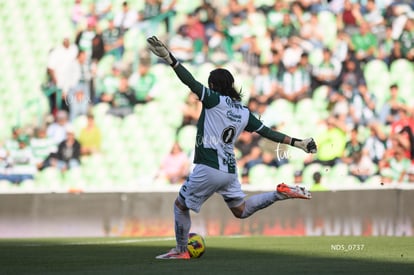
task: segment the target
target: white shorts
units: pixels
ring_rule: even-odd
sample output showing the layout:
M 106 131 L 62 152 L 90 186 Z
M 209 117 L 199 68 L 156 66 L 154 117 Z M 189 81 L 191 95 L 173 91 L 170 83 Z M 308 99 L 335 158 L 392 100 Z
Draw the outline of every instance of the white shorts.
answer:
M 236 174 L 227 173 L 202 164 L 197 164 L 187 180 L 180 189 L 179 196 L 179 200 L 185 202 L 186 207 L 198 213 L 200 210 L 203 203 L 215 193 L 221 194 L 229 208 L 235 207 L 241 204 L 246 196 L 241 189 L 241 185 Z

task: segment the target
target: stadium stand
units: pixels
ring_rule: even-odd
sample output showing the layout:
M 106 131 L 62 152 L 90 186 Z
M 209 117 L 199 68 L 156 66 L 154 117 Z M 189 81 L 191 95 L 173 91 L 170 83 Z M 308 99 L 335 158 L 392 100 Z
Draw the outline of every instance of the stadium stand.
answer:
M 344 82 L 332 81 L 327 85 L 305 86 L 304 97 L 282 96 L 295 90 L 287 92 L 281 83 L 291 83 L 292 87 L 303 80 L 295 79 L 299 74 L 287 72 L 294 65 L 299 73 L 307 74 L 317 65 L 319 74 L 323 72 L 322 52 L 329 47 L 338 62 L 355 61 L 362 73 L 370 95 L 375 99 L 375 112 L 377 116 L 389 98 L 390 85 L 396 84 L 400 92 L 400 102 L 390 102 L 393 121 L 379 126 L 387 135 L 380 140 L 386 147 L 385 166 L 398 162 L 393 155 L 397 145 L 403 147 L 406 157 L 414 166 L 414 81 L 413 48 L 414 7 L 410 1 L 390 1 L 388 6 L 378 6 L 375 11 L 368 10 L 366 2 L 384 2 L 369 0 L 360 5 L 356 0 L 350 3 L 363 16 L 357 20 L 357 26 L 371 21 L 374 12 L 382 18 L 375 27 L 376 38 L 382 43 L 386 34 L 377 26 L 392 28 L 394 45 L 386 57 L 374 54 L 374 59 L 358 61 L 352 45 L 350 28 L 345 28 L 341 21 L 343 6 L 340 1 L 191 1 L 187 0 L 169 1 L 131 1 L 111 0 L 105 1 L 43 0 L 31 1 L 0 1 L 0 57 L 3 69 L 0 77 L 0 192 L 100 191 L 137 190 L 141 186 L 159 184 L 167 186 L 168 182 L 156 183 L 155 179 L 162 160 L 177 140 L 191 161 L 195 130 L 195 125 L 183 125 L 183 114 L 180 109 L 187 99 L 189 92 L 174 76 L 172 70 L 147 53 L 145 38 L 154 34 L 169 40 L 188 19 L 188 15 L 199 22 L 207 34 L 202 38 L 194 38 L 195 56 L 185 64 L 201 82 L 206 81 L 210 70 L 216 66 L 223 66 L 235 72 L 237 86 L 242 89 L 245 105 L 260 100 L 250 94 L 254 76 L 258 74 L 260 65 L 270 66 L 275 87 L 266 102 L 259 102 L 254 112 L 268 125 L 276 125 L 281 131 L 294 136 L 317 136 L 325 129 L 324 122 L 334 115 L 345 126 L 347 139 L 352 128 L 359 127 L 360 140 L 363 144 L 370 134 L 370 123 L 378 122 L 376 116 L 368 123 L 355 125 L 351 106 L 365 106 L 364 99 L 355 91 L 349 96 L 343 90 Z M 93 115 L 102 137 L 101 150 L 95 154 L 81 156 L 81 166 L 61 173 L 56 167 L 47 167 L 34 173 L 34 178 L 13 184 L 3 179 L 12 172 L 13 165 L 9 157 L 13 127 L 21 128 L 23 134 L 33 138 L 34 128 L 48 126 L 59 109 L 70 111 L 68 100 L 60 98 L 61 90 L 53 84 L 47 72 L 49 53 L 68 36 L 73 44 L 79 31 L 84 30 L 90 24 L 90 44 L 86 49 L 78 45 L 80 50 L 89 50 L 89 64 L 93 77 L 91 92 L 88 112 Z M 288 163 L 277 168 L 260 163 L 250 170 L 250 184 L 255 186 L 272 184 L 276 181 L 292 182 L 294 171 L 303 170 L 303 184 L 311 186 L 313 173 L 318 170 L 323 174 L 323 185 L 329 189 L 375 186 L 388 176 L 379 171 L 362 183 L 350 174 L 349 167 L 339 162 L 328 168 L 292 149 L 287 156 Z M 139 68 L 140 62 L 151 63 L 150 71 L 157 80 L 150 92 L 153 100 L 134 104 L 132 113 L 123 118 L 107 115 L 109 110 L 124 100 L 115 93 L 120 76 L 128 77 Z M 108 26 L 108 21 L 122 15 L 125 2 L 136 16 L 131 27 L 121 29 L 123 55 L 119 59 L 111 54 L 97 55 L 96 39 Z M 81 114 L 71 121 L 77 137 L 86 124 L 86 114 Z M 312 41 L 304 37 L 302 31 L 314 32 L 323 27 L 322 41 Z M 272 69 L 270 57 L 276 51 L 283 57 L 281 63 Z M 252 32 L 238 33 L 243 28 L 232 24 L 238 20 L 249 27 Z M 304 53 L 309 57 L 309 66 L 303 67 L 297 62 Z M 400 171 L 402 182 L 408 182 L 408 172 L 414 169 L 404 169 Z M 402 108 L 409 117 L 401 122 L 396 114 Z M 290 19 L 289 26 L 272 24 L 282 24 L 284 14 Z M 310 19 L 315 13 L 317 21 L 314 26 Z M 271 27 L 278 28 L 279 37 Z M 400 140 L 399 144 L 393 143 L 394 138 Z M 168 2 L 176 5 L 167 8 Z M 119 75 L 114 74 L 114 68 L 119 71 Z M 342 183 L 337 183 L 338 179 L 344 179 Z

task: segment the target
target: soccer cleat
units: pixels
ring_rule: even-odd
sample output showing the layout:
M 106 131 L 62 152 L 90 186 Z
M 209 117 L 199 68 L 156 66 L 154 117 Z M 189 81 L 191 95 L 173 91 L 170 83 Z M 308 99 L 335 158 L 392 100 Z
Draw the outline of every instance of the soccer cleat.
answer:
M 183 252 L 179 252 L 175 249 L 177 248 L 172 248 L 169 252 L 155 257 L 157 259 L 183 259 L 188 260 L 190 259 L 190 255 L 188 251 Z
M 283 183 L 280 184 L 276 186 L 278 187 L 276 189 L 278 193 L 284 196 L 286 197 L 284 198 L 295 198 L 306 199 L 310 199 L 312 198 L 311 194 L 305 187 L 297 186 L 290 186 Z

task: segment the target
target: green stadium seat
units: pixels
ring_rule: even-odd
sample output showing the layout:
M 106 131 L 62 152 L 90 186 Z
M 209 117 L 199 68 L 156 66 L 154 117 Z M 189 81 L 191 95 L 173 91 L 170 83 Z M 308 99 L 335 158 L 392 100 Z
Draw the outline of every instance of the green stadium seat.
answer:
M 99 103 L 95 105 L 94 104 L 92 111 L 92 112 L 94 116 L 96 121 L 100 121 L 103 120 L 106 115 L 106 114 L 110 107 L 109 104 L 105 103 Z
M 322 11 L 318 13 L 318 20 L 320 25 L 324 27 L 324 33 L 323 40 L 324 44 L 331 48 L 334 44 L 337 36 L 337 20 L 335 14 L 329 11 Z
M 152 73 L 156 76 L 160 76 L 171 75 L 172 77 L 172 73 L 174 73 L 169 66 L 163 63 L 156 63 L 151 66 L 150 71 Z M 166 78 L 164 77 L 160 77 L 160 81 L 164 81 L 162 80 Z
M 149 154 L 145 155 L 149 158 L 145 158 L 145 161 L 141 161 L 141 162 L 139 166 L 135 166 L 136 170 L 135 171 L 137 178 L 149 179 L 153 180 L 155 177 L 160 166 L 160 162 L 150 158 L 153 156 Z
M 289 163 L 287 163 L 277 168 L 277 173 L 275 178 L 273 179 L 275 184 L 281 183 L 283 182 L 287 184 L 292 184 L 294 181 L 294 177 L 295 167 L 293 164 Z
M 413 74 L 414 76 L 414 72 L 406 71 L 405 73 L 401 73 L 396 79 L 394 83 L 396 83 L 397 84 L 399 88 L 400 96 L 406 99 L 408 104 L 410 102 L 410 98 L 412 101 L 413 95 L 414 79 Z
M 302 170 L 303 170 L 304 166 L 304 161 L 306 158 L 308 154 L 303 151 L 303 150 L 296 148 L 291 147 L 291 148 L 288 149 L 288 152 L 287 157 L 290 165 L 291 164 L 293 166 L 295 171 Z M 306 136 L 303 134 L 301 134 L 301 132 L 297 132 L 298 133 L 297 136 Z M 296 135 L 296 131 L 295 134 Z
M 342 181 L 342 179 L 349 175 L 349 166 L 343 163 L 339 163 L 335 165 L 330 169 L 329 178 L 329 180 L 332 182 L 337 181 L 335 182 Z
M 130 149 L 128 153 L 128 155 L 129 161 L 134 169 L 141 169 L 145 164 L 148 160 L 149 163 L 154 161 L 155 158 L 151 148 L 149 148 L 149 142 L 145 141 L 144 144 L 140 143 L 136 146 Z
M 393 83 L 398 81 L 398 80 L 401 75 L 410 74 L 411 74 L 411 78 L 414 73 L 414 65 L 409 61 L 405 59 L 397 59 L 391 63 L 390 68 L 391 80 Z
M 390 79 L 390 75 L 388 69 L 388 68 L 385 62 L 381 60 L 376 59 L 368 62 L 363 69 L 363 73 L 368 87 L 370 90 L 377 91 L 377 89 L 381 89 L 380 92 L 383 93 L 385 89 L 385 92 L 389 87 Z M 378 92 L 375 93 L 378 94 Z
M 0 193 L 7 193 L 11 190 L 12 186 L 12 185 L 9 181 L 5 180 L 0 180 Z
M 12 184 L 9 188 L 9 192 L 16 193 L 32 193 L 37 191 L 38 189 L 33 179 L 27 179 L 18 184 Z
M 187 125 L 185 126 L 179 130 L 177 137 L 177 139 L 183 151 L 189 154 L 194 150 L 194 142 L 196 139 L 196 135 L 197 129 L 195 126 L 191 125 Z
M 126 156 L 123 156 L 113 163 L 110 163 L 107 167 L 108 172 L 108 176 L 112 179 L 112 184 L 115 186 L 128 186 L 131 182 L 135 180 L 135 174 L 132 163 L 130 161 Z
M 250 25 L 251 29 L 251 34 L 257 36 L 259 39 L 265 35 L 267 30 L 266 27 L 266 17 L 263 13 L 259 12 L 254 12 L 256 13 L 251 14 L 248 19 L 252 24 Z
M 249 183 L 252 185 L 269 185 L 274 183 L 276 187 L 276 182 L 277 178 L 275 176 L 276 172 L 276 168 L 267 166 L 268 165 L 262 164 L 257 164 L 250 169 L 249 174 Z
M 124 44 L 125 48 L 127 51 L 131 50 L 135 51 L 138 50 L 142 50 L 146 48 L 146 38 L 144 33 L 138 29 L 134 28 L 127 31 L 124 36 Z
M 100 61 L 98 64 L 98 69 L 97 67 L 98 74 L 105 75 L 109 74 L 111 71 L 115 60 L 113 55 L 105 55 Z
M 310 51 L 309 56 L 309 62 L 312 66 L 316 66 L 320 64 L 321 63 L 323 59 L 323 55 L 322 50 L 318 49 L 313 49 L 315 50 Z
M 78 136 L 80 135 L 82 129 L 87 126 L 87 119 L 86 115 L 80 115 L 73 120 L 71 124 L 73 125 L 75 131 L 75 135 Z
M 126 130 L 129 129 L 129 130 L 134 129 L 131 127 L 140 127 L 140 125 L 139 125 L 141 120 L 139 116 L 137 114 L 133 113 L 128 115 L 121 121 L 121 127 Z
M 286 112 L 290 114 L 294 112 L 294 104 L 291 102 L 287 100 L 283 99 L 277 99 L 271 103 L 270 107 L 277 109 L 281 113 L 282 113 Z
M 182 13 L 187 14 L 193 12 L 197 7 L 201 5 L 201 1 L 199 0 L 180 0 L 182 1 L 177 1 L 176 10 L 178 13 Z
M 52 167 L 48 167 L 43 170 L 37 173 L 35 177 L 35 181 L 37 186 L 42 189 L 42 188 L 49 189 L 57 190 L 60 189 L 63 179 L 61 172 L 56 168 Z
M 312 96 L 313 104 L 313 108 L 319 111 L 322 111 L 327 109 L 328 105 L 328 99 L 329 91 L 329 87 L 325 85 L 321 85 L 323 86 L 320 86 L 314 90 Z
M 390 74 L 387 65 L 381 60 L 372 60 L 367 63 L 363 69 L 363 73 L 367 84 L 368 89 L 375 94 L 378 103 L 376 108 L 380 108 L 385 99 L 388 94 L 391 81 Z
M 82 190 L 85 186 L 86 185 L 85 178 L 82 172 L 82 168 L 80 167 L 76 167 L 78 168 L 73 168 L 68 170 L 63 173 L 63 181 L 62 185 L 66 187 L 69 190 Z
M 349 189 L 359 188 L 361 187 L 361 183 L 359 179 L 354 176 L 350 175 L 348 175 L 344 178 L 343 183 L 343 185 L 341 187 Z
M 273 125 L 278 125 L 283 122 L 291 120 L 294 115 L 294 104 L 284 99 L 277 99 L 272 102 L 267 108 L 261 119 L 263 120 L 265 124 L 270 126 Z
M 102 139 L 102 143 L 101 145 L 102 151 L 111 162 L 115 162 L 116 160 L 116 156 L 125 154 L 126 149 L 125 151 L 125 146 L 117 130 L 115 130 L 111 132 L 107 132 L 103 134 L 104 138 Z
M 83 158 L 81 167 L 83 176 L 85 180 L 85 186 L 89 188 L 98 188 L 105 185 L 106 181 L 108 177 L 108 170 L 103 159 L 107 156 L 100 154 L 98 155 L 89 156 L 87 159 Z
M 0 110 L 0 129 L 4 129 L 1 131 L 0 132 L 0 141 L 4 140 L 10 137 L 11 133 L 11 131 L 5 129 L 11 129 L 12 125 L 11 126 L 11 121 L 5 117 L 5 114 L 3 110 L 1 108 Z M 1 102 L 1 97 L 0 100 Z
M 170 108 L 168 111 L 165 107 L 163 112 L 165 116 L 164 118 L 166 125 L 167 127 L 167 125 L 171 128 L 177 129 L 182 123 L 183 119 L 183 114 L 178 108 L 173 111 L 172 112 Z
M 359 140 L 365 140 L 370 136 L 370 132 L 371 132 L 369 128 L 370 127 L 359 127 L 358 130 L 358 136 Z
M 255 7 L 258 8 L 262 6 L 273 6 L 274 4 L 274 0 L 255 0 L 254 3 Z
M 364 187 L 379 188 L 381 185 L 382 180 L 380 175 L 374 175 L 370 177 L 364 182 L 362 184 Z
M 114 115 L 105 114 L 100 121 L 101 125 L 98 126 L 100 126 L 102 131 L 105 132 L 107 131 L 112 133 L 120 128 L 120 127 L 122 120 L 121 118 L 113 116 Z
M 310 98 L 305 98 L 296 103 L 295 110 L 295 120 L 299 123 L 305 122 L 308 123 L 316 123 L 319 118 L 318 110 L 316 109 L 315 108 L 313 100 Z

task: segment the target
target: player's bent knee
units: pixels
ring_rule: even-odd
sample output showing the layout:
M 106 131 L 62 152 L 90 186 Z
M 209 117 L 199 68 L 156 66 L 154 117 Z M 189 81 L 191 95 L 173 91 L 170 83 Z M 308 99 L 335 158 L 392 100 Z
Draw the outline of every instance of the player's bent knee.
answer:
M 183 211 L 187 211 L 188 209 L 185 205 L 185 203 L 179 200 L 179 199 L 178 197 L 175 201 L 175 205 L 181 210 Z
M 233 214 L 236 218 L 243 219 L 243 214 L 245 205 L 244 201 L 241 205 L 235 207 L 231 207 L 230 209 Z

